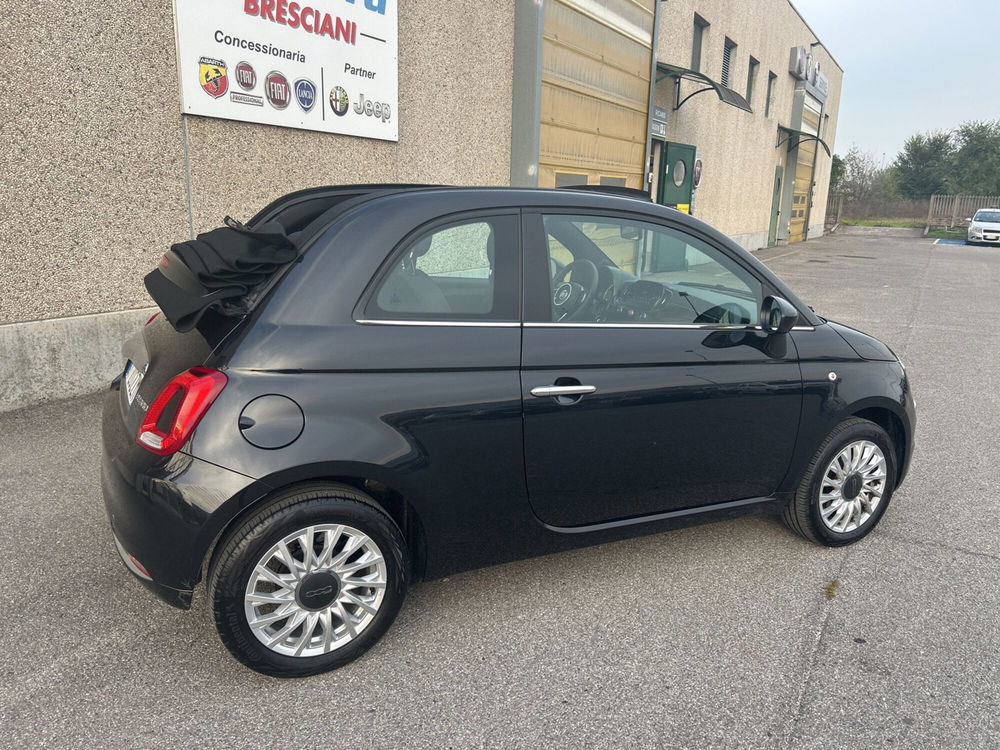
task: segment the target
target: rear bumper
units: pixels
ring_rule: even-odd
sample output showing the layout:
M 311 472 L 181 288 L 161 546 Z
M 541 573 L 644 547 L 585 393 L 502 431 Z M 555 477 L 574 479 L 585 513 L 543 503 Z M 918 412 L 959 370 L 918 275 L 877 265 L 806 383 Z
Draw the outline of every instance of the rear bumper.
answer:
M 907 376 L 906 376 L 903 406 L 906 419 L 904 426 L 905 438 L 906 442 L 903 463 L 898 474 L 897 487 L 902 484 L 908 473 L 911 463 L 914 448 L 917 419 L 915 403 Z
M 114 543 L 121 559 L 126 569 L 159 598 L 172 606 L 182 609 L 189 609 L 192 603 L 193 589 L 178 589 L 160 584 L 152 580 L 150 576 L 136 565 L 137 558 L 127 552 L 118 538 L 114 535 Z
M 213 542 L 239 507 L 266 491 L 253 479 L 182 453 L 163 458 L 154 455 L 137 446 L 122 420 L 118 388 L 113 386 L 106 397 L 102 428 L 102 488 L 105 506 L 117 548 L 126 568 L 159 598 L 175 607 L 190 608 L 194 587 L 200 579 L 203 562 Z

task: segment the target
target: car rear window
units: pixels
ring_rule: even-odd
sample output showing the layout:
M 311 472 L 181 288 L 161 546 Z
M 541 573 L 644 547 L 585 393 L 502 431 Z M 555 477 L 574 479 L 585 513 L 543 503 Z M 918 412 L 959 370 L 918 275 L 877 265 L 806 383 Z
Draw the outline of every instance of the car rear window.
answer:
M 514 321 L 518 320 L 518 267 L 517 216 L 511 215 L 476 217 L 440 225 L 421 234 L 395 254 L 380 279 L 365 309 L 367 318 L 413 320 L 483 320 Z

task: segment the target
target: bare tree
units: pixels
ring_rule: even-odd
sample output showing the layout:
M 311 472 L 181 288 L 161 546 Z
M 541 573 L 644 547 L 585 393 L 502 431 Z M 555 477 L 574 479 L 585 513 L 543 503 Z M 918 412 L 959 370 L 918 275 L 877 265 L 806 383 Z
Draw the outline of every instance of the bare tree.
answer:
M 840 188 L 850 201 L 864 201 L 871 198 L 885 170 L 872 152 L 864 151 L 853 145 L 842 159 L 843 165 L 843 176 L 840 182 Z

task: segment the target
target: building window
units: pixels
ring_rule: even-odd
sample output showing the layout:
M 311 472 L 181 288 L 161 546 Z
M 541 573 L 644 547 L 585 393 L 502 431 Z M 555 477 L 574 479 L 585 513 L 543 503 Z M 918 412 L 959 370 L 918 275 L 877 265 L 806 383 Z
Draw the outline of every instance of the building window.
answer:
M 729 37 L 725 38 L 722 63 L 721 84 L 729 88 L 732 67 L 735 54 L 735 50 L 737 46 Z
M 752 105 L 755 81 L 760 62 L 751 56 L 749 62 L 746 91 L 746 99 L 748 103 Z
M 769 117 L 771 110 L 774 91 L 774 85 L 777 77 L 774 73 L 769 71 L 766 94 L 765 109 L 765 117 Z
M 701 67 L 702 47 L 704 31 L 709 25 L 707 21 L 699 15 L 695 13 L 694 18 L 693 41 L 692 46 L 691 69 L 694 71 L 700 71 Z
M 610 176 L 600 176 L 599 181 L 600 185 L 604 186 L 627 187 L 627 178 Z
M 564 172 L 555 172 L 555 188 L 561 188 L 576 185 L 584 185 L 588 184 L 588 178 L 587 174 L 572 173 Z

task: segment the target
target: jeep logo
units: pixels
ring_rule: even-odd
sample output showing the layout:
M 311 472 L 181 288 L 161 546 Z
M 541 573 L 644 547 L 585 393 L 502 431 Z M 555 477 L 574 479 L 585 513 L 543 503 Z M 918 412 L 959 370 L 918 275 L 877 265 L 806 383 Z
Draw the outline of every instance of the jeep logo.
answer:
M 364 94 L 360 94 L 358 102 L 354 106 L 355 113 L 360 115 L 362 114 L 379 119 L 383 122 L 389 121 L 391 117 L 391 106 L 387 103 L 372 102 L 370 99 L 366 99 Z

